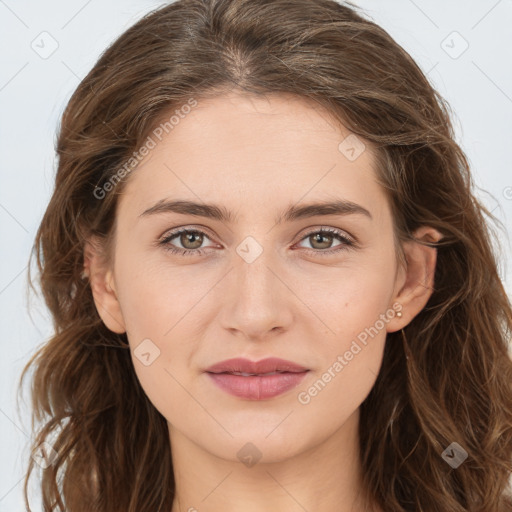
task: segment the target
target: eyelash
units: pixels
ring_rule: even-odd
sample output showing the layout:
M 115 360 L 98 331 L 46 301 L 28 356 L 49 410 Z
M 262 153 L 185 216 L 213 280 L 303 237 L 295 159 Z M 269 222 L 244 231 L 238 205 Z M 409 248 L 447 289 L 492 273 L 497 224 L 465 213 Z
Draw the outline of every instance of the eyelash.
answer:
M 323 250 L 319 249 L 306 249 L 307 252 L 312 253 L 316 255 L 327 256 L 352 248 L 356 246 L 356 242 L 348 237 L 342 232 L 333 228 L 321 228 L 308 233 L 298 242 L 301 242 L 312 235 L 317 234 L 332 234 L 342 243 L 335 248 Z M 201 256 L 206 252 L 205 249 L 183 249 L 174 247 L 170 245 L 170 241 L 183 233 L 196 233 L 204 235 L 208 238 L 210 238 L 207 233 L 198 229 L 182 228 L 170 233 L 163 239 L 158 242 L 158 245 L 163 246 L 164 250 L 176 255 L 187 256 Z

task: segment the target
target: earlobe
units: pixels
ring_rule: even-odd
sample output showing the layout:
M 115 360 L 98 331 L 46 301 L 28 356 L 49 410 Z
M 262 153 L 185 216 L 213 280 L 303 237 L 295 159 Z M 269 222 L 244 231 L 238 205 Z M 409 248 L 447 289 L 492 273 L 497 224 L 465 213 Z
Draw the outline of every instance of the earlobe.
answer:
M 422 226 L 412 234 L 416 240 L 408 240 L 402 244 L 406 262 L 406 267 L 401 270 L 399 281 L 397 278 L 398 290 L 393 301 L 401 304 L 402 316 L 394 319 L 388 324 L 388 332 L 394 332 L 406 326 L 426 305 L 434 290 L 434 278 L 437 260 L 437 248 L 421 243 L 422 242 L 433 243 L 442 239 L 442 235 L 436 230 L 428 226 Z
M 108 329 L 116 333 L 121 334 L 126 332 L 126 328 L 119 301 L 116 293 L 112 269 L 109 268 L 104 256 L 101 244 L 98 240 L 91 239 L 86 242 L 84 249 L 84 273 L 88 276 L 95 305 L 99 315 Z

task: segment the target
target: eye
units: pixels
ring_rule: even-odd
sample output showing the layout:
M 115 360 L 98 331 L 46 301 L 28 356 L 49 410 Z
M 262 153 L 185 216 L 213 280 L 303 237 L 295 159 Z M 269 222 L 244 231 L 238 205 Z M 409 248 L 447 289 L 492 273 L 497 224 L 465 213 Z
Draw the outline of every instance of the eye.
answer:
M 198 229 L 185 228 L 181 228 L 171 232 L 157 243 L 166 250 L 173 254 L 188 256 L 200 256 L 206 253 L 206 248 L 201 247 L 206 239 L 209 240 L 209 236 L 203 231 Z M 306 250 L 315 255 L 327 256 L 356 246 L 356 242 L 342 231 L 334 228 L 323 228 L 311 231 L 300 240 L 303 241 L 310 240 L 312 247 Z M 340 242 L 332 248 L 332 242 L 337 239 Z M 177 242 L 182 247 L 175 247 Z M 176 243 L 172 241 L 176 239 Z
M 313 248 L 309 251 L 317 255 L 330 255 L 347 249 L 348 248 L 355 247 L 356 243 L 353 239 L 340 230 L 333 228 L 322 228 L 321 229 L 309 232 L 301 241 L 309 241 Z M 331 248 L 334 239 L 338 239 L 340 243 L 334 246 L 334 249 Z
M 164 249 L 174 254 L 185 255 L 201 255 L 205 253 L 204 248 L 200 248 L 203 243 L 205 238 L 209 239 L 206 233 L 200 230 L 186 228 L 182 228 L 169 233 L 165 238 L 159 241 L 159 245 L 163 245 Z M 176 247 L 170 242 L 175 239 L 177 239 L 177 242 L 183 247 Z

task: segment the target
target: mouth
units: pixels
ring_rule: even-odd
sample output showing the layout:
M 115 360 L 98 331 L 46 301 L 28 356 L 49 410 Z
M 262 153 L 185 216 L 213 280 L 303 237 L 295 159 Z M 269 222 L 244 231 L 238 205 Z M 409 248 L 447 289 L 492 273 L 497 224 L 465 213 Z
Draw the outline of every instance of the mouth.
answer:
M 276 375 L 286 373 L 302 373 L 302 372 L 274 371 L 275 372 L 259 373 L 235 372 L 209 372 L 207 373 L 218 374 L 224 374 L 237 375 L 246 377 L 253 376 L 263 376 Z
M 228 394 L 247 400 L 265 400 L 281 395 L 297 386 L 310 370 L 292 362 L 274 358 L 269 358 L 255 363 L 245 359 L 232 359 L 217 364 L 207 369 L 206 373 L 215 385 Z
M 225 373 L 238 374 L 246 376 L 263 375 L 277 373 L 301 373 L 309 369 L 291 361 L 273 357 L 269 357 L 259 361 L 253 361 L 243 358 L 239 358 L 229 359 L 215 364 L 206 369 L 206 372 L 213 373 Z

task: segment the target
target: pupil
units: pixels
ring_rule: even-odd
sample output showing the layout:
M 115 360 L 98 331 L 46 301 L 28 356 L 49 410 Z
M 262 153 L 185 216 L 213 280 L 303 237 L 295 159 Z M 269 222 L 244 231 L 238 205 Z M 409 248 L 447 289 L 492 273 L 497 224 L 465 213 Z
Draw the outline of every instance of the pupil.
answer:
M 202 242 L 200 233 L 192 232 L 190 233 L 183 233 L 181 242 L 184 247 L 193 249 L 199 247 Z M 188 243 L 191 242 L 193 246 L 191 247 L 187 247 L 187 242 Z M 197 237 L 196 243 L 194 246 L 194 238 L 196 238 Z M 186 243 L 184 243 L 184 239 L 185 241 Z
M 326 235 L 319 233 L 313 236 L 313 237 L 317 243 L 318 241 L 322 246 L 322 239 L 323 239 L 327 240 L 323 242 L 323 245 L 329 245 L 330 239 L 333 237 L 330 235 Z

